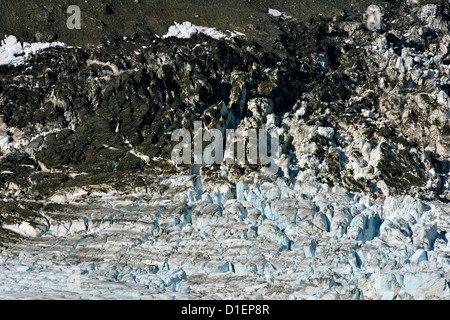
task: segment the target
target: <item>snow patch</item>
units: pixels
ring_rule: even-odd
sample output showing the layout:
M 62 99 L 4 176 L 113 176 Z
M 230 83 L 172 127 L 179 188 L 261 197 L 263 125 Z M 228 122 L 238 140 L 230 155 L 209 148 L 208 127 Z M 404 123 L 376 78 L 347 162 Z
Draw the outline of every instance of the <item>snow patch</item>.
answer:
M 22 64 L 31 57 L 30 55 L 42 53 L 42 51 L 49 48 L 60 47 L 64 47 L 67 45 L 61 42 L 43 43 L 31 43 L 23 42 L 23 44 L 17 40 L 15 36 L 10 35 L 1 41 L 0 52 L 0 65 L 6 65 L 17 66 Z
M 287 16 L 285 13 L 275 9 L 271 9 L 269 8 L 267 12 L 267 14 L 271 15 L 275 17 L 279 17 L 285 20 L 289 19 L 293 19 L 292 18 L 291 16 Z
M 10 138 L 6 136 L 0 136 L 0 150 L 6 150 L 10 148 Z
M 370 5 L 367 9 L 366 13 L 367 17 L 367 28 L 371 30 L 379 30 L 381 27 L 382 12 L 380 7 L 376 5 Z
M 201 26 L 197 26 L 188 21 L 184 21 L 186 22 L 180 23 L 175 22 L 173 26 L 169 27 L 167 34 L 163 35 L 163 38 L 175 37 L 183 39 L 188 39 L 199 33 L 201 33 L 218 40 L 225 38 L 225 39 L 229 39 L 238 36 L 245 36 L 245 34 L 235 31 L 226 31 L 231 34 L 228 36 L 223 32 L 214 28 L 210 28 Z
M 38 233 L 36 229 L 35 229 L 27 222 L 22 222 L 21 224 L 17 225 L 3 225 L 3 229 L 6 229 L 27 237 L 29 236 L 33 237 L 37 236 Z
M 14 149 L 20 148 L 23 145 L 24 141 L 22 140 L 15 142 L 13 142 L 11 138 L 7 136 L 0 136 L 0 150 L 3 151 L 8 151 Z
M 268 10 L 268 14 L 273 16 L 278 17 L 282 16 L 285 13 L 279 12 L 281 11 L 274 9 L 270 9 L 270 7 Z

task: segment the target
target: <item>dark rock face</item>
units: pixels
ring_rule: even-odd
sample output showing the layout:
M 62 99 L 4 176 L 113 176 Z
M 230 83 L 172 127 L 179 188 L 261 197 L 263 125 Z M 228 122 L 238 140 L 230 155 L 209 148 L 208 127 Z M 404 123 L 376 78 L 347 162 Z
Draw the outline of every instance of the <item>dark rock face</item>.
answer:
M 266 14 L 268 8 L 277 8 L 302 21 L 307 21 L 312 17 L 320 15 L 329 19 L 344 10 L 350 12 L 363 11 L 371 4 L 385 5 L 387 1 L 375 0 L 364 0 L 360 1 L 344 0 L 322 1 L 311 0 L 299 1 L 269 0 L 248 1 L 238 0 L 229 0 L 225 3 L 219 0 L 208 0 L 186 1 L 167 0 L 163 1 L 143 0 L 138 2 L 132 1 L 117 0 L 108 2 L 97 0 L 67 2 L 62 0 L 35 0 L 32 4 L 22 5 L 13 0 L 4 0 L 0 5 L 0 40 L 11 33 L 23 41 L 31 42 L 36 41 L 52 41 L 56 39 L 74 46 L 89 48 L 93 45 L 98 45 L 106 35 L 118 35 L 130 37 L 136 34 L 142 35 L 152 33 L 161 35 L 166 33 L 168 28 L 175 22 L 191 21 L 198 25 L 218 28 L 222 30 L 234 30 L 245 33 L 250 40 L 263 43 L 268 49 L 277 38 L 285 32 L 279 22 L 279 17 L 274 17 Z M 66 22 L 69 16 L 66 11 L 69 5 L 78 5 L 81 10 L 81 30 L 71 30 L 66 27 Z
M 192 130 L 194 120 L 202 120 L 208 128 L 217 127 L 225 120 L 225 128 L 250 128 L 247 120 L 255 119 L 247 107 L 252 99 L 265 98 L 273 104 L 276 122 L 281 130 L 282 151 L 287 162 L 282 174 L 289 179 L 298 179 L 310 172 L 316 181 L 342 185 L 354 191 L 364 191 L 379 195 L 410 193 L 426 199 L 449 200 L 448 184 L 450 145 L 449 100 L 448 3 L 444 1 L 425 5 L 406 4 L 407 13 L 396 9 L 395 3 L 384 9 L 382 29 L 368 30 L 362 17 L 343 14 L 330 20 L 323 18 L 304 23 L 294 19 L 278 20 L 284 31 L 273 44 L 274 51 L 242 38 L 216 40 L 200 34 L 191 39 L 157 38 L 151 34 L 124 39 L 111 36 L 104 39 L 101 46 L 91 49 L 68 48 L 48 50 L 17 67 L 0 66 L 0 114 L 10 145 L 20 141 L 20 147 L 2 150 L 0 183 L 3 196 L 14 194 L 17 186 L 21 197 L 40 197 L 66 185 L 98 182 L 99 176 L 112 173 L 112 180 L 122 181 L 153 172 L 170 172 L 176 169 L 167 163 L 173 144 L 169 138 L 174 129 L 182 127 Z M 234 171 L 244 169 L 221 167 L 232 184 L 236 182 Z M 224 104 L 232 111 L 223 120 L 215 110 Z M 89 173 L 90 178 L 78 181 L 70 173 Z M 53 183 L 32 183 L 43 175 Z M 221 166 L 212 166 L 213 172 Z

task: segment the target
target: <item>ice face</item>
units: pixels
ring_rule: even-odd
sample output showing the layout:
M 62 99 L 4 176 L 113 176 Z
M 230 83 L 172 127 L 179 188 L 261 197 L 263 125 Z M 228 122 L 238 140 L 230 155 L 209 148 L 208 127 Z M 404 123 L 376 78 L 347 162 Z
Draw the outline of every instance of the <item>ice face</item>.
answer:
M 382 14 L 381 9 L 379 6 L 375 5 L 370 5 L 367 9 L 366 13 L 367 19 L 367 28 L 371 30 L 377 30 L 381 29 L 381 22 Z

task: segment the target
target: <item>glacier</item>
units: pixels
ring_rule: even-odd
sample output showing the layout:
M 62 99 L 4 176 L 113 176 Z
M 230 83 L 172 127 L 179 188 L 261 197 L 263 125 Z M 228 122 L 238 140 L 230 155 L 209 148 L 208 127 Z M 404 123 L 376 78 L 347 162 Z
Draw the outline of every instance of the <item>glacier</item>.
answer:
M 49 50 L 66 46 L 62 43 L 21 43 L 13 36 L 6 36 L 0 48 L 0 299 L 325 299 L 449 299 L 450 225 L 450 131 L 448 6 L 406 1 L 409 12 L 398 10 L 396 1 L 385 6 L 371 6 L 355 15 L 342 14 L 329 19 L 322 17 L 305 24 L 275 9 L 261 10 L 258 22 L 245 28 L 226 24 L 220 27 L 248 32 L 249 39 L 260 32 L 267 38 L 260 42 L 247 41 L 245 34 L 198 26 L 188 22 L 173 24 L 162 37 L 152 33 L 139 36 L 110 35 L 98 46 L 68 50 Z M 190 128 L 195 120 L 203 120 L 206 129 L 276 130 L 280 138 L 277 174 L 260 165 L 177 165 L 170 158 L 170 134 L 176 128 Z M 268 32 L 273 25 L 280 33 Z M 47 54 L 29 59 L 48 49 Z
M 34 219 L 15 227 L 3 225 L 3 229 L 21 234 L 25 239 L 1 248 L 0 265 L 0 298 L 28 299 L 45 287 L 44 298 L 70 298 L 195 299 L 202 298 L 245 299 L 249 298 L 274 299 L 446 299 L 450 298 L 449 279 L 449 235 L 450 220 L 447 207 L 438 202 L 419 201 L 409 196 L 389 197 L 380 202 L 365 193 L 351 193 L 343 188 L 308 182 L 289 185 L 284 182 L 239 182 L 235 189 L 224 185 L 206 193 L 200 176 L 187 175 L 163 178 L 164 191 L 160 193 L 120 194 L 116 192 L 103 193 L 92 190 L 75 190 L 58 201 L 45 203 Z

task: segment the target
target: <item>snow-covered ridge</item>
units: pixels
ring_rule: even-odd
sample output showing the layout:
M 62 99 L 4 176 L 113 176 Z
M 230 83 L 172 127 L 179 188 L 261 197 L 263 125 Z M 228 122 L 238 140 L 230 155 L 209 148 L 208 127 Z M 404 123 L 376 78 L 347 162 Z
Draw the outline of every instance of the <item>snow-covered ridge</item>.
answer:
M 196 34 L 201 33 L 218 40 L 224 38 L 229 39 L 233 37 L 240 36 L 245 36 L 245 34 L 236 31 L 232 31 L 226 30 L 230 35 L 228 36 L 223 32 L 214 28 L 210 28 L 201 26 L 197 26 L 188 21 L 184 21 L 186 22 L 180 23 L 175 22 L 173 26 L 169 27 L 167 34 L 163 35 L 163 38 L 174 37 L 183 39 L 187 39 L 192 37 Z
M 42 43 L 38 42 L 34 43 L 19 42 L 15 36 L 10 35 L 1 41 L 0 52 L 0 65 L 8 65 L 17 66 L 24 63 L 31 55 L 40 53 L 44 50 L 49 48 L 58 47 L 64 47 L 67 45 L 62 42 Z

